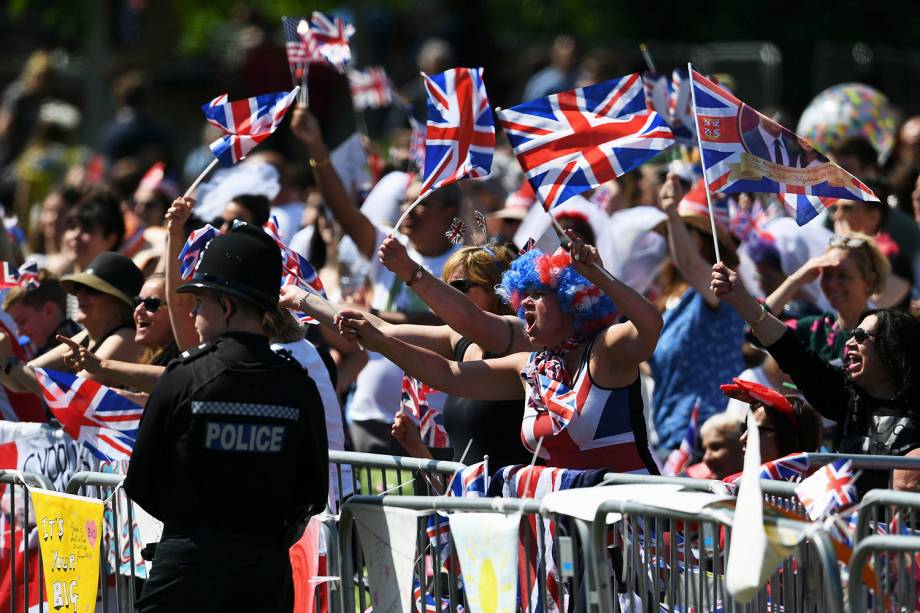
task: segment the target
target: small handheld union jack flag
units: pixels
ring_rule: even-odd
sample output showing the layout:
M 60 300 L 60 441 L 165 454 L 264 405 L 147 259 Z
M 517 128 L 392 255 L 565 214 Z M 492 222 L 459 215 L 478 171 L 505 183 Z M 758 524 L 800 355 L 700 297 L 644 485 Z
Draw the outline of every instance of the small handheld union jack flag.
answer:
M 445 236 L 452 244 L 457 245 L 463 244 L 468 229 L 464 222 L 458 218 L 454 218 L 448 230 L 445 234 Z
M 28 289 L 33 289 L 39 286 L 38 274 L 39 270 L 37 262 L 33 261 L 27 262 L 17 269 L 10 263 L 5 261 L 0 263 L 0 288 L 20 287 L 24 287 Z
M 430 447 L 443 448 L 449 446 L 449 440 L 446 431 L 442 425 L 437 422 L 437 416 L 441 413 L 429 406 L 427 398 L 429 394 L 434 393 L 434 389 L 414 378 L 404 374 L 401 389 L 401 409 L 407 415 L 419 426 L 420 434 L 425 444 Z
M 314 11 L 310 20 L 308 33 L 302 35 L 309 36 L 319 54 L 340 73 L 344 73 L 346 66 L 350 63 L 351 57 L 349 42 L 350 37 L 354 34 L 355 28 L 341 18 Z
M 83 443 L 101 460 L 117 461 L 130 459 L 143 409 L 98 382 L 68 373 L 36 368 L 34 370 L 45 401 L 52 412 L 72 439 Z
M 432 76 L 422 73 L 428 98 L 428 116 L 425 143 L 424 176 L 420 199 L 435 189 L 465 177 L 483 179 L 489 177 L 495 146 L 495 133 L 494 122 L 482 76 L 483 68 L 455 68 Z
M 205 245 L 212 239 L 220 234 L 220 231 L 209 224 L 207 224 L 201 228 L 194 230 L 189 236 L 179 255 L 180 269 L 180 277 L 183 279 L 189 279 L 192 275 L 203 252 Z
M 242 100 L 229 101 L 226 93 L 201 106 L 208 123 L 222 131 L 225 135 L 210 144 L 210 149 L 222 166 L 229 167 L 244 159 L 255 146 L 269 137 L 277 128 L 300 89 L 298 85 L 293 91 L 266 94 Z
M 302 17 L 290 17 L 284 16 L 282 20 L 282 27 L 285 39 L 288 62 L 294 72 L 294 76 L 299 80 L 302 76 L 301 72 L 304 65 L 313 62 L 325 61 L 317 52 L 316 47 L 311 38 L 300 33 L 305 29 L 309 29 L 306 18 Z
M 634 169 L 674 144 L 672 133 L 660 116 L 646 107 L 641 78 L 637 72 L 620 78 L 555 94 L 497 112 L 519 162 L 528 179 L 547 211 L 575 196 Z
M 804 506 L 810 518 L 815 521 L 823 518 L 838 510 L 851 506 L 858 501 L 858 497 L 851 460 L 839 460 L 826 465 L 804 480 L 795 488 L 795 492 Z
M 348 71 L 348 75 L 353 104 L 356 110 L 373 109 L 384 107 L 392 104 L 393 98 L 391 83 L 384 69 L 378 65 L 362 70 L 353 69 Z
M 792 482 L 800 482 L 809 468 L 810 461 L 807 452 L 797 452 L 763 464 L 760 469 L 760 479 L 789 481 Z

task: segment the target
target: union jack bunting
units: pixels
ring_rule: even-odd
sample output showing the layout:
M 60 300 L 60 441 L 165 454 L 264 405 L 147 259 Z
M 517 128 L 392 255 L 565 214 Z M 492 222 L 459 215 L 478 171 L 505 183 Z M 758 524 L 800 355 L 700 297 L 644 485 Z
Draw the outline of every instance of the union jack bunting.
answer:
M 38 368 L 34 369 L 45 402 L 72 440 L 83 443 L 101 460 L 117 461 L 130 459 L 143 409 L 98 382 L 68 373 Z
M 221 231 L 207 223 L 206 225 L 191 232 L 179 255 L 180 269 L 180 277 L 183 279 L 189 279 L 192 275 L 200 259 L 206 244 L 215 237 L 221 234 Z
M 287 59 L 290 66 L 296 70 L 302 70 L 302 65 L 325 60 L 317 52 L 316 46 L 309 34 L 309 28 L 305 17 L 290 17 L 284 16 L 282 20 L 282 27 L 285 39 Z M 300 78 L 299 72 L 295 77 Z
M 660 116 L 646 107 L 641 78 L 637 72 L 621 78 L 559 93 L 497 112 L 520 164 L 547 211 L 576 195 L 632 170 L 674 144 L 671 131 Z
M 354 27 L 340 18 L 314 11 L 309 22 L 309 35 L 319 54 L 340 73 L 345 73 L 345 67 L 351 62 L 351 56 L 349 40 L 355 31 Z
M 291 91 L 267 94 L 230 102 L 226 93 L 202 106 L 206 120 L 225 134 L 210 144 L 210 149 L 222 166 L 229 167 L 241 161 L 258 144 L 266 139 L 274 132 L 297 95 L 299 87 Z
M 495 147 L 495 131 L 493 118 L 482 76 L 483 68 L 454 68 L 432 76 L 422 73 L 427 93 L 427 110 L 428 116 L 425 140 L 424 173 L 419 199 L 436 189 L 465 177 L 483 179 L 489 176 Z
M 822 519 L 835 511 L 849 507 L 858 501 L 858 497 L 851 460 L 838 460 L 820 468 L 812 475 L 802 481 L 795 489 L 795 493 L 805 507 L 809 517 L 814 521 Z
M 792 482 L 800 482 L 809 468 L 809 462 L 808 453 L 800 452 L 791 454 L 770 462 L 763 464 L 760 469 L 760 479 L 789 481 Z
M 38 276 L 39 270 L 37 262 L 33 261 L 27 262 L 17 269 L 10 263 L 4 261 L 0 263 L 0 288 L 21 287 L 33 289 L 39 286 Z
M 858 179 L 830 161 L 805 140 L 745 104 L 729 92 L 697 72 L 692 71 L 693 91 L 703 166 L 710 190 L 714 193 L 760 192 L 869 201 L 878 201 L 876 195 Z M 818 206 L 796 207 L 796 222 L 801 225 L 818 215 Z
M 464 222 L 458 218 L 454 218 L 449 228 L 445 233 L 445 237 L 454 245 L 459 245 L 463 244 L 468 229 Z
M 683 472 L 691 458 L 695 455 L 697 448 L 699 419 L 700 399 L 697 398 L 692 411 L 687 432 L 679 447 L 670 453 L 662 470 L 662 474 L 666 476 L 676 476 Z
M 383 67 L 375 66 L 362 70 L 352 69 L 348 71 L 348 76 L 353 104 L 356 110 L 373 109 L 384 107 L 393 103 L 393 96 L 391 83 Z

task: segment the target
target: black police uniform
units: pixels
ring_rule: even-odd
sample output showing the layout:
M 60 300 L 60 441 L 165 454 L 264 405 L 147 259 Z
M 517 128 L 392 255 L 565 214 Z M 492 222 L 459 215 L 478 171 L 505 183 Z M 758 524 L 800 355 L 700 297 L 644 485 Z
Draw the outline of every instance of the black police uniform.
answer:
M 132 499 L 165 524 L 163 536 L 156 547 L 151 574 L 135 607 L 140 611 L 292 611 L 293 593 L 288 548 L 300 534 L 305 518 L 324 509 L 328 493 L 328 450 L 322 401 L 313 381 L 295 361 L 272 352 L 266 336 L 243 332 L 231 332 L 172 361 L 148 399 L 125 482 L 125 491 Z M 222 243 L 227 254 L 234 253 L 234 243 Z

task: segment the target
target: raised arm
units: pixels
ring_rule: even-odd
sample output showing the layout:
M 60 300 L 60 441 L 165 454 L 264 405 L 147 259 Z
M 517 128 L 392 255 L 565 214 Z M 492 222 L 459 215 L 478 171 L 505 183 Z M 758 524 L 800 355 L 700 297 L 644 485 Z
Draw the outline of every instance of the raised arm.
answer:
M 331 162 L 329 151 L 323 139 L 321 129 L 315 117 L 305 107 L 299 106 L 294 109 L 290 126 L 293 134 L 307 146 L 311 157 L 310 163 L 315 180 L 326 204 L 335 218 L 342 226 L 346 234 L 350 236 L 364 257 L 370 259 L 376 244 L 376 228 L 362 212 L 347 191 Z
M 421 279 L 413 284 L 412 288 L 441 319 L 452 329 L 475 343 L 485 350 L 501 356 L 522 351 L 531 351 L 535 349 L 522 332 L 521 320 L 514 316 L 502 316 L 482 310 L 467 296 L 438 278 L 423 270 Z M 378 255 L 381 263 L 404 281 L 408 281 L 418 268 L 418 263 L 411 259 L 402 243 L 391 236 L 382 243 Z
M 106 358 L 102 358 L 68 338 L 58 335 L 57 340 L 70 349 L 64 355 L 64 361 L 75 371 L 85 371 L 98 380 L 105 379 L 119 385 L 150 393 L 165 371 L 165 367 Z
M 195 202 L 193 198 L 177 198 L 166 212 L 167 232 L 165 263 L 165 289 L 171 326 L 179 350 L 184 351 L 199 344 L 200 340 L 194 326 L 193 320 L 183 314 L 191 310 L 194 299 L 187 294 L 180 294 L 176 291 L 181 284 L 179 257 L 185 242 L 185 226 Z
M 360 313 L 355 311 L 343 311 L 335 318 L 340 334 L 351 337 L 358 337 L 367 348 L 381 353 L 403 369 L 406 373 L 443 392 L 468 398 L 483 400 L 505 400 L 523 398 L 524 393 L 519 373 L 526 365 L 528 354 L 520 353 L 494 359 L 458 363 L 444 358 L 432 352 L 384 335 Z
M 737 274 L 720 262 L 713 266 L 712 281 L 712 290 L 719 298 L 732 306 L 750 326 L 753 332 L 785 373 L 789 375 L 811 405 L 821 414 L 830 419 L 839 420 L 846 405 L 846 377 L 843 371 L 831 365 L 812 350 L 804 345 L 786 325 L 771 314 L 746 291 Z
M 794 272 L 773 292 L 766 298 L 766 306 L 773 313 L 781 313 L 785 307 L 795 296 L 803 286 L 817 279 L 823 267 L 836 266 L 840 264 L 839 252 L 833 251 L 813 257 Z
M 709 290 L 710 280 L 710 263 L 706 262 L 697 248 L 686 226 L 678 214 L 678 204 L 685 193 L 676 174 L 669 173 L 665 182 L 660 189 L 659 196 L 661 209 L 667 216 L 668 240 L 671 258 L 681 275 L 689 285 L 700 293 L 707 305 L 714 308 L 718 306 L 718 298 Z
M 663 323 L 662 318 L 656 307 L 640 294 L 617 279 L 602 267 L 601 260 L 595 247 L 585 244 L 580 237 L 570 229 L 565 231 L 571 242 L 570 247 L 574 266 L 576 270 L 608 295 L 628 321 L 624 323 L 608 327 L 604 334 L 601 347 L 606 359 L 623 367 L 631 369 L 649 358 L 655 349 Z

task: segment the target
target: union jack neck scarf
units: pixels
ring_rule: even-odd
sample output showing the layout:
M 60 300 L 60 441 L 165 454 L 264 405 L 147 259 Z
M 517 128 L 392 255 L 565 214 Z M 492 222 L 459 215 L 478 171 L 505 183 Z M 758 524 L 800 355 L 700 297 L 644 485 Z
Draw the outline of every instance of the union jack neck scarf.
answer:
M 577 335 L 564 341 L 559 345 L 553 348 L 546 348 L 536 353 L 533 359 L 521 376 L 524 381 L 528 383 L 535 389 L 539 389 L 539 375 L 544 375 L 549 378 L 569 386 L 573 383 L 565 363 L 565 355 L 577 347 L 586 340 L 587 336 Z

